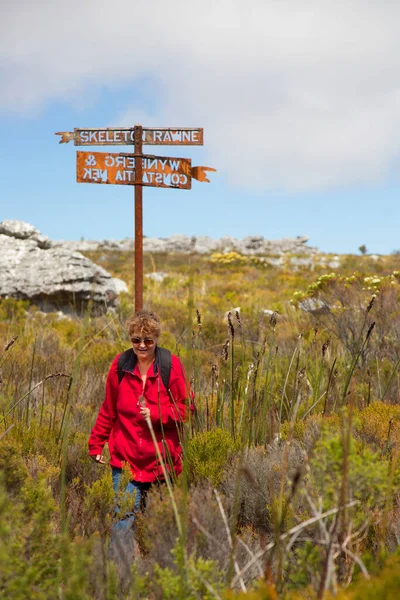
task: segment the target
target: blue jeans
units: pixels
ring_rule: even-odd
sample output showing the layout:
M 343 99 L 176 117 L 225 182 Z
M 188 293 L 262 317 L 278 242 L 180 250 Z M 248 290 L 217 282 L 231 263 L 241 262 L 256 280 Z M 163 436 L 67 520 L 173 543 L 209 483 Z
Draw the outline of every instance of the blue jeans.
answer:
M 125 490 L 125 497 L 132 496 L 132 505 L 131 510 L 113 524 L 111 534 L 109 549 L 109 559 L 129 566 L 131 560 L 135 553 L 133 524 L 135 520 L 135 516 L 138 511 L 144 504 L 147 490 L 151 487 L 151 483 L 144 483 L 131 480 L 128 483 Z M 112 480 L 115 493 L 119 491 L 122 473 L 122 468 L 112 467 Z M 115 516 L 117 516 L 120 510 L 117 504 L 115 508 Z
M 133 502 L 132 510 L 126 514 L 126 516 L 115 523 L 113 527 L 114 531 L 130 528 L 133 524 L 135 519 L 135 514 L 145 502 L 146 493 L 151 486 L 151 483 L 145 482 L 139 482 L 132 480 L 128 482 L 125 491 L 125 496 L 130 495 L 132 496 Z M 122 469 L 120 468 L 112 467 L 112 479 L 114 492 L 117 493 L 119 490 L 122 473 Z M 115 513 L 117 515 L 120 507 L 116 506 Z

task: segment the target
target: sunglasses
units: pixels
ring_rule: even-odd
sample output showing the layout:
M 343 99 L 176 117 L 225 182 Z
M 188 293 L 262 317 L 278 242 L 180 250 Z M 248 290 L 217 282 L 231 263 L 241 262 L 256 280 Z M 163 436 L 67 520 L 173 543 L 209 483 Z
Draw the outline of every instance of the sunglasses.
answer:
M 131 340 L 132 344 L 137 345 L 138 345 L 143 342 L 147 348 L 153 345 L 154 343 L 154 339 L 150 338 L 144 338 L 136 337 L 132 337 Z

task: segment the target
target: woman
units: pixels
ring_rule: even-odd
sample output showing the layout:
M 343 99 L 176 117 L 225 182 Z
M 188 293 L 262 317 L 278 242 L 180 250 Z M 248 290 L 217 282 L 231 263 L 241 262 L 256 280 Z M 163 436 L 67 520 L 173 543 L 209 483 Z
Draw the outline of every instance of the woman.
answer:
M 134 496 L 133 512 L 128 514 L 128 518 L 119 523 L 119 527 L 129 527 L 133 522 L 135 513 L 152 483 L 163 479 L 163 469 L 158 456 L 162 456 L 164 467 L 171 473 L 179 474 L 182 469 L 182 450 L 180 442 L 183 422 L 187 417 L 191 393 L 186 378 L 183 366 L 179 358 L 171 353 L 170 360 L 169 382 L 165 385 L 165 367 L 162 375 L 162 358 L 167 351 L 157 346 L 161 330 L 159 318 L 152 312 L 143 310 L 135 313 L 127 323 L 127 330 L 133 346 L 133 352 L 117 356 L 111 365 L 107 380 L 105 397 L 89 439 L 89 453 L 92 459 L 101 464 L 105 463 L 102 453 L 105 442 L 109 443 L 114 491 L 118 490 L 124 463 L 129 465 L 133 477 L 125 490 Z M 159 453 L 157 453 L 149 427 L 153 429 L 157 442 Z

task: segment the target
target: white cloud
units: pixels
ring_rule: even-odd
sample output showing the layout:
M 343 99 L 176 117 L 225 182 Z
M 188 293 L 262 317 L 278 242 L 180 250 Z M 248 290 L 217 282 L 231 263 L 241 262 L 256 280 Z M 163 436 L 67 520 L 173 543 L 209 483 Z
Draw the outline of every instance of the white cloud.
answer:
M 44 1 L 12 0 L 0 15 L 0 63 L 2 87 L 0 110 L 28 112 L 45 106 L 54 100 L 77 101 L 95 87 L 126 85 L 144 76 L 152 78 L 161 101 L 154 125 L 204 126 L 210 165 L 225 173 L 233 184 L 251 185 L 257 188 L 314 189 L 346 184 L 374 182 L 385 178 L 400 154 L 400 45 L 398 33 L 400 5 L 397 1 L 328 0 L 204 0 L 200 2 L 192 0 L 114 0 L 106 3 L 93 0 Z

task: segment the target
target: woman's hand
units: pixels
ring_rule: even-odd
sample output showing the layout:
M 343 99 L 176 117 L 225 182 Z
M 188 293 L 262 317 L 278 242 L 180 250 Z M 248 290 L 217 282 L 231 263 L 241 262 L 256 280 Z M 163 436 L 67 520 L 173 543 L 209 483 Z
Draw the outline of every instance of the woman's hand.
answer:
M 105 462 L 104 457 L 105 456 L 97 454 L 99 455 L 92 455 L 91 457 L 93 461 L 102 464 L 106 464 L 106 460 Z
M 150 410 L 149 408 L 145 406 L 141 406 L 140 409 L 140 413 L 144 418 L 145 420 L 150 419 Z
M 138 404 L 140 413 L 144 418 L 145 420 L 150 419 L 150 410 L 147 406 L 146 400 L 144 396 L 142 395 L 141 395 L 138 400 Z

